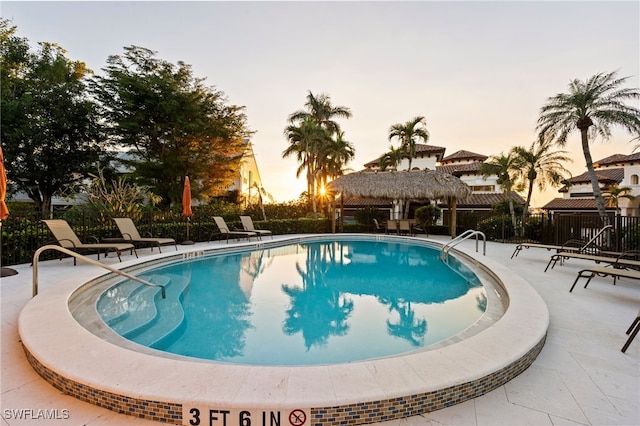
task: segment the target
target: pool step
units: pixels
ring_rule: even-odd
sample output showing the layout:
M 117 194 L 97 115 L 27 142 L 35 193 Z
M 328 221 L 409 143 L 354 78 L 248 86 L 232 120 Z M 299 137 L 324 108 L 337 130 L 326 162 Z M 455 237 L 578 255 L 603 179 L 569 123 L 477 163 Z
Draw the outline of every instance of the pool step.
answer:
M 184 317 L 184 312 L 182 306 L 182 296 L 189 283 L 188 278 L 176 275 L 169 275 L 170 280 L 170 284 L 166 286 L 166 298 L 162 299 L 160 292 L 156 289 L 156 292 L 151 297 L 147 297 L 147 303 L 143 312 L 137 312 L 130 314 L 127 329 L 121 326 L 120 330 L 116 330 L 123 336 L 128 339 L 146 346 L 150 346 L 175 330 L 183 323 Z

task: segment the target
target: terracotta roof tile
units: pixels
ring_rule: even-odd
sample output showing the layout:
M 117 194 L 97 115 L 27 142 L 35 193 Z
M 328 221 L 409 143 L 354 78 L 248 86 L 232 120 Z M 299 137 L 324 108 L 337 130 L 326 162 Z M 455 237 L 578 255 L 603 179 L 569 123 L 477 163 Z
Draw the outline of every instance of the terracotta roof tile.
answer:
M 432 145 L 424 144 L 416 144 L 416 158 L 422 156 L 426 154 L 431 154 L 443 156 L 445 152 L 446 148 Z M 373 160 L 368 162 L 363 165 L 368 168 L 377 166 L 382 156 L 381 156 Z
M 489 207 L 495 204 L 502 202 L 504 198 L 502 194 L 494 193 L 489 193 L 487 194 L 472 194 L 463 200 L 458 201 L 456 205 L 460 208 L 485 207 Z M 510 198 L 514 200 L 516 203 L 524 205 L 525 201 L 521 196 L 516 193 L 512 192 L 510 194 Z M 447 206 L 447 202 L 443 202 L 438 204 L 442 206 Z
M 478 160 L 483 161 L 489 158 L 485 155 L 476 153 L 464 150 L 460 150 L 444 158 L 440 161 L 447 163 L 446 162 L 454 160 Z
M 624 168 L 616 168 L 614 169 L 608 169 L 596 170 L 596 174 L 599 182 L 606 183 L 619 183 L 623 181 L 624 175 Z M 582 174 L 568 179 L 568 182 L 575 183 L 590 183 L 590 178 L 588 172 Z
M 605 165 L 620 164 L 632 162 L 636 161 L 640 161 L 640 152 L 639 152 L 628 155 L 620 154 L 615 154 L 594 162 L 594 165 L 604 166 Z
M 448 165 L 438 166 L 437 165 L 436 170 L 446 173 L 451 174 L 458 177 L 462 175 L 471 173 L 476 174 L 480 167 L 480 163 L 476 162 L 474 163 L 452 164 Z
M 597 210 L 596 204 L 594 198 L 571 198 L 567 199 L 561 198 L 555 198 L 540 208 L 544 210 Z M 609 210 L 616 210 L 613 208 L 606 208 Z

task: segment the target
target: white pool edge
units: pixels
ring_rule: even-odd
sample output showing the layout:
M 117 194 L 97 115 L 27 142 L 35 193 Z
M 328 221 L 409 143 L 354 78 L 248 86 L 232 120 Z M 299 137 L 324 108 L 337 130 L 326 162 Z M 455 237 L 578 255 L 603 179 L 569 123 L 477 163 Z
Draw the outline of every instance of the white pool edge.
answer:
M 261 412 L 291 412 L 298 409 L 311 412 L 313 408 L 357 406 L 373 401 L 385 403 L 396 398 L 433 392 L 490 377 L 527 357 L 528 367 L 542 347 L 549 324 L 548 310 L 542 299 L 526 281 L 498 263 L 484 258 L 473 250 L 458 250 L 479 261 L 503 282 L 509 296 L 509 308 L 501 319 L 483 331 L 454 345 L 383 359 L 328 366 L 273 367 L 247 366 L 195 362 L 154 357 L 122 348 L 100 339 L 79 325 L 67 308 L 68 299 L 76 289 L 92 278 L 84 276 L 69 279 L 49 289 L 29 302 L 20 314 L 18 327 L 24 348 L 36 370 L 51 383 L 69 393 L 90 391 L 94 389 L 134 399 L 172 403 L 172 407 L 181 406 L 182 412 L 174 417 L 187 423 L 189 409 Z M 321 417 L 316 424 L 331 424 L 334 417 Z M 488 385 L 487 391 L 502 384 L 497 382 Z M 131 261 L 123 263 L 123 267 L 136 264 Z M 291 236 L 290 241 L 300 240 L 300 236 Z M 171 257 L 171 252 L 156 257 Z

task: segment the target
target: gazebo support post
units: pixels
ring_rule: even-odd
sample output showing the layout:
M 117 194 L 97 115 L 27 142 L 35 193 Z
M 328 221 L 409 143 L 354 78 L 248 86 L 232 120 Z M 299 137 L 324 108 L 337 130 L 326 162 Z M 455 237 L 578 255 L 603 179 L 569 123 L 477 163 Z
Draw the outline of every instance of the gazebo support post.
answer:
M 344 222 L 343 218 L 344 210 L 344 193 L 341 193 L 340 198 L 340 232 L 343 233 L 344 231 Z
M 455 238 L 456 236 L 456 228 L 457 224 L 456 223 L 457 215 L 456 208 L 457 202 L 456 197 L 451 197 L 450 200 L 451 200 L 450 207 L 451 205 L 450 232 L 451 238 Z

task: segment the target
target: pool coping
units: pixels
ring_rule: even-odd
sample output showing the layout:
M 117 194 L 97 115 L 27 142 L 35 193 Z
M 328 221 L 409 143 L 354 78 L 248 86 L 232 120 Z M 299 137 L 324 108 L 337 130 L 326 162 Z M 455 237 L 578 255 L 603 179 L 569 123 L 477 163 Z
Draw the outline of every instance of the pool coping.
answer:
M 20 314 L 19 331 L 27 357 L 36 371 L 54 386 L 81 399 L 119 412 L 176 424 L 188 424 L 197 410 L 200 415 L 235 424 L 252 417 L 256 422 L 260 416 L 288 416 L 292 423 L 301 422 L 296 414 L 306 417 L 310 424 L 359 424 L 388 420 L 436 410 L 483 394 L 505 383 L 525 370 L 534 360 L 543 346 L 549 323 L 548 310 L 541 298 L 526 281 L 501 265 L 464 248 L 453 250 L 472 259 L 503 282 L 509 298 L 509 307 L 501 319 L 484 330 L 456 344 L 394 357 L 327 366 L 268 367 L 205 363 L 155 357 L 121 348 L 99 338 L 78 324 L 67 308 L 69 296 L 90 279 L 84 276 L 71 278 L 49 289 L 29 302 Z M 284 237 L 278 241 L 302 241 L 319 235 Z M 175 256 L 174 252 L 152 257 L 159 260 Z M 384 237 L 391 239 L 414 239 L 410 237 Z M 123 262 L 123 269 L 137 262 Z M 242 243 L 250 248 L 257 243 Z M 196 246 L 192 253 L 203 249 Z

